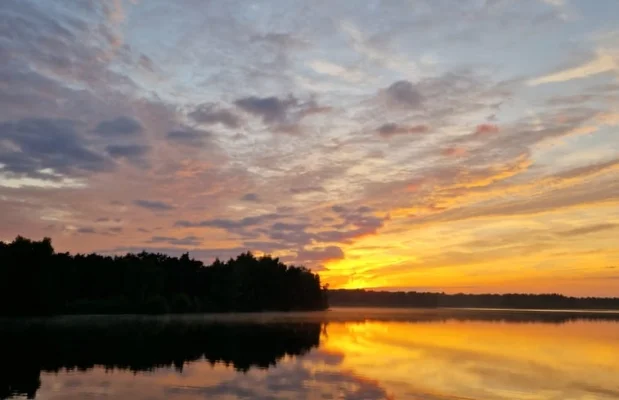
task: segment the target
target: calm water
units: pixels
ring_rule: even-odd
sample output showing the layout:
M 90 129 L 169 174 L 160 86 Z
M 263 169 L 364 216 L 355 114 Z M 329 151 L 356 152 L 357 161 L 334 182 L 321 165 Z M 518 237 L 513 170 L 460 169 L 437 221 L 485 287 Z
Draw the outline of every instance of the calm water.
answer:
M 592 400 L 619 399 L 619 314 L 584 314 L 569 312 L 511 312 L 455 310 L 336 309 L 322 313 L 163 317 L 71 317 L 13 322 L 0 321 L 0 398 L 72 399 L 101 398 L 126 399 L 385 399 L 452 400 L 461 399 Z

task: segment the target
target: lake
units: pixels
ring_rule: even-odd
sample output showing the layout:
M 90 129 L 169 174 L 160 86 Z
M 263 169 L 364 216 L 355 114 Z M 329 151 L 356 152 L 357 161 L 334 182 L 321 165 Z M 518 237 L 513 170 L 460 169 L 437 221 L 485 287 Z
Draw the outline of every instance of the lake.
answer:
M 101 398 L 143 400 L 174 399 L 338 399 L 493 400 L 592 400 L 619 399 L 619 314 L 563 311 L 540 311 L 373 309 L 341 309 L 323 312 L 169 316 L 155 317 L 125 316 L 89 316 L 10 320 L 0 320 L 0 398 L 72 399 Z

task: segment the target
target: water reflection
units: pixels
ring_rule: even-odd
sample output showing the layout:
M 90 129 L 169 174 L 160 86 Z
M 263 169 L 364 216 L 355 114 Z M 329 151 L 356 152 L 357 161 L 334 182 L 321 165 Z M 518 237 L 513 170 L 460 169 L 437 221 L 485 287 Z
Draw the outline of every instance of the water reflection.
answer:
M 602 400 L 619 399 L 619 358 L 619 323 L 604 321 L 578 321 L 561 324 L 532 323 L 523 324 L 449 320 L 441 323 L 361 322 L 329 325 L 329 338 L 321 344 L 321 350 L 342 352 L 345 356 L 340 367 L 353 369 L 360 375 L 378 381 L 397 399 L 413 399 L 555 400 Z
M 475 311 L 471 310 L 403 310 L 345 309 L 324 313 L 311 313 L 140 318 L 120 317 L 65 318 L 46 320 L 0 321 L 0 399 L 16 396 L 46 399 L 76 399 L 102 396 L 123 399 L 196 399 L 215 398 L 238 399 L 419 399 L 428 400 L 465 399 L 528 400 L 547 399 L 602 400 L 619 398 L 619 358 L 619 325 L 616 314 Z
M 162 368 L 172 368 L 181 373 L 187 363 L 203 359 L 212 365 L 220 363 L 241 372 L 248 371 L 251 367 L 266 368 L 273 366 L 284 357 L 304 354 L 319 344 L 321 325 L 315 322 L 301 323 L 248 324 L 241 321 L 231 324 L 214 323 L 195 319 L 174 319 L 156 318 L 132 320 L 94 317 L 89 319 L 50 320 L 4 323 L 0 329 L 0 342 L 2 358 L 0 370 L 0 398 L 6 398 L 12 395 L 24 395 L 33 399 L 40 385 L 40 373 L 77 370 L 84 371 L 100 366 L 109 372 L 116 369 L 137 372 L 144 372 Z

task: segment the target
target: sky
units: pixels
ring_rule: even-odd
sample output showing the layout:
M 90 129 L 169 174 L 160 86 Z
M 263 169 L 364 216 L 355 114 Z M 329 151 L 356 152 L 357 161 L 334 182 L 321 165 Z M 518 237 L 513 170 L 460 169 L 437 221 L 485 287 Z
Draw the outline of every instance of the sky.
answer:
M 65 0 L 1 0 L 0 13 L 0 240 L 9 241 L 19 235 L 37 239 L 50 236 L 57 251 L 120 254 L 145 250 L 177 255 L 185 252 L 206 262 L 247 251 L 276 256 L 286 263 L 308 266 L 333 288 L 363 288 L 457 292 L 555 292 L 573 295 L 619 296 L 619 25 L 617 0 L 464 0 L 339 1 Z

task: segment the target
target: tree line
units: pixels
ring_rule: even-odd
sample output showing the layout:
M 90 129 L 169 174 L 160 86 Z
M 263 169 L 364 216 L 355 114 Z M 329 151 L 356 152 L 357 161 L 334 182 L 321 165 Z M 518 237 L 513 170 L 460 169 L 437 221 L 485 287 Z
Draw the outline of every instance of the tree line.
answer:
M 124 314 L 128 313 L 151 314 L 199 312 L 322 310 L 328 307 L 326 290 L 321 284 L 319 276 L 305 267 L 289 266 L 270 256 L 257 257 L 247 252 L 225 262 L 217 260 L 208 266 L 184 253 L 181 257 L 172 257 L 162 254 L 144 252 L 119 256 L 107 256 L 96 254 L 82 254 L 56 253 L 49 238 L 38 241 L 18 237 L 11 243 L 0 242 L 0 315 L 11 316 L 69 314 Z
M 354 290 L 329 290 L 329 303 L 333 306 L 356 306 L 433 308 L 440 307 L 463 308 L 531 309 L 579 309 L 586 310 L 605 309 L 610 310 L 619 309 L 619 298 L 583 297 L 584 298 L 570 297 L 558 294 L 451 294 L 427 292 L 403 291 L 394 292 L 366 290 L 362 289 Z

